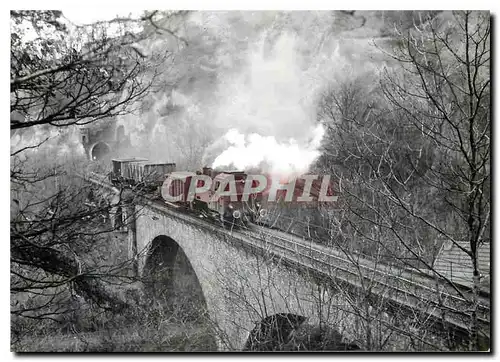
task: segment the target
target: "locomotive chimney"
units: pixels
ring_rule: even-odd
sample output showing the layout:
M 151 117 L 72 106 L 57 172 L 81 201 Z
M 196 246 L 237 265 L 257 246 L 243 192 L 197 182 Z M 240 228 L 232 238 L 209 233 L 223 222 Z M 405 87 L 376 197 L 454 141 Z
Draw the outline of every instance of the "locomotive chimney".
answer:
M 206 166 L 204 167 L 203 168 L 203 175 L 206 175 L 212 177 L 212 171 L 213 171 L 211 167 Z

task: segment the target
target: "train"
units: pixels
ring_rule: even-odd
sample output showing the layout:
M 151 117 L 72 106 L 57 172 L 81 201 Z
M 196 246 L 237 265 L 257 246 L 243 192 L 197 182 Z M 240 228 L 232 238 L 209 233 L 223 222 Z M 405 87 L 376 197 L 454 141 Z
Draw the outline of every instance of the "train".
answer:
M 155 190 L 163 184 L 165 176 L 176 170 L 176 164 L 174 163 L 152 162 L 145 158 L 134 157 L 134 158 L 112 159 L 112 170 L 109 176 L 111 182 L 115 185 L 143 186 L 151 190 Z
M 223 226 L 228 225 L 245 225 L 253 223 L 270 227 L 277 227 L 277 219 L 283 210 L 316 208 L 320 202 L 319 197 L 322 188 L 321 181 L 315 179 L 311 184 L 309 193 L 312 197 L 312 201 L 301 203 L 300 198 L 303 194 L 306 183 L 304 179 L 299 178 L 294 181 L 293 190 L 273 189 L 273 185 L 287 183 L 278 177 L 269 174 L 260 176 L 260 181 L 255 179 L 245 171 L 237 170 L 215 170 L 209 167 L 204 167 L 199 171 L 176 171 L 176 163 L 154 162 L 144 158 L 133 158 L 111 159 L 112 167 L 109 177 L 112 184 L 121 187 L 134 187 L 139 190 L 148 192 L 154 197 L 188 211 L 196 213 L 200 216 L 219 220 Z M 326 192 L 327 196 L 333 196 L 333 185 L 329 182 Z M 198 183 L 195 185 L 204 191 L 193 193 L 194 181 Z M 265 181 L 265 186 L 254 192 L 258 188 L 259 183 Z M 204 180 L 210 180 L 210 184 L 203 188 Z M 291 196 L 287 198 L 288 191 L 292 191 Z M 276 196 L 269 197 L 274 191 Z M 171 199 L 165 198 L 167 194 Z M 269 212 L 272 210 L 280 212 Z

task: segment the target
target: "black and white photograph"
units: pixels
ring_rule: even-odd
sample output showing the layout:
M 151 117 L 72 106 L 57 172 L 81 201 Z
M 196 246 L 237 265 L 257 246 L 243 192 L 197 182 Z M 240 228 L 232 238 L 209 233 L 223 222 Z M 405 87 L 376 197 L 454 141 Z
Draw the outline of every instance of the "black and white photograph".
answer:
M 10 323 L 10 350 L 15 356 L 27 352 L 337 352 L 350 355 L 371 352 L 491 352 L 491 343 L 492 133 L 491 45 L 494 14 L 487 10 L 184 10 L 158 4 L 158 10 L 129 10 L 118 3 L 107 8 L 82 7 L 59 10 L 10 10 L 10 250 Z

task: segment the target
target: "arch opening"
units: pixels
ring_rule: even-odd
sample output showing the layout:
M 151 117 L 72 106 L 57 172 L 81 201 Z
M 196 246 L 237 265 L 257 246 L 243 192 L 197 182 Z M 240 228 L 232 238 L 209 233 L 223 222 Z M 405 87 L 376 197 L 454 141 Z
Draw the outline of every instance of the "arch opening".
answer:
M 280 313 L 265 318 L 252 330 L 245 345 L 244 350 L 249 351 L 341 351 L 360 350 L 359 346 L 353 343 L 345 343 L 340 333 L 331 327 L 324 325 L 312 325 L 306 322 L 307 318 L 300 315 L 285 313 Z
M 359 350 L 361 349 L 357 344 L 344 341 L 343 335 L 335 329 L 323 323 L 319 325 L 314 325 L 307 323 L 303 323 L 289 335 L 289 340 L 283 349 L 286 351 L 346 351 Z
M 301 325 L 306 319 L 306 317 L 288 313 L 279 313 L 265 318 L 251 331 L 244 348 L 244 351 L 280 351 L 285 350 L 285 347 L 289 341 L 291 333 Z
M 189 348 L 204 350 L 217 350 L 217 342 L 214 331 L 212 330 L 205 297 L 202 288 L 195 271 L 181 246 L 173 239 L 164 235 L 153 238 L 143 271 L 143 282 L 146 294 L 151 303 L 170 321 L 180 321 L 182 328 L 187 327 L 192 331 L 188 339 L 190 344 L 195 344 Z
M 104 142 L 99 142 L 93 146 L 91 150 L 91 160 L 96 161 L 106 160 L 109 155 L 110 151 L 110 147 Z
M 176 262 L 180 246 L 171 238 L 162 235 L 155 238 L 152 242 L 144 268 L 143 277 L 147 293 L 154 298 L 166 302 L 173 297 L 174 291 L 174 278 L 179 274 L 174 272 L 177 266 Z

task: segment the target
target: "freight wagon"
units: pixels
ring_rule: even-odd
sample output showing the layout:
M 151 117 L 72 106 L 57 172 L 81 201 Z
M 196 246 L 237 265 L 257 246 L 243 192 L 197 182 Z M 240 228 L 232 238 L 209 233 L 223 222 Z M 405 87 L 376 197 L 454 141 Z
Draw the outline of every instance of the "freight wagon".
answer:
M 151 189 L 156 189 L 162 184 L 167 174 L 174 172 L 176 168 L 176 163 L 153 162 L 145 158 L 135 158 L 113 159 L 112 162 L 112 171 L 110 175 L 110 180 L 113 184 L 132 185 L 130 186 L 141 185 Z

